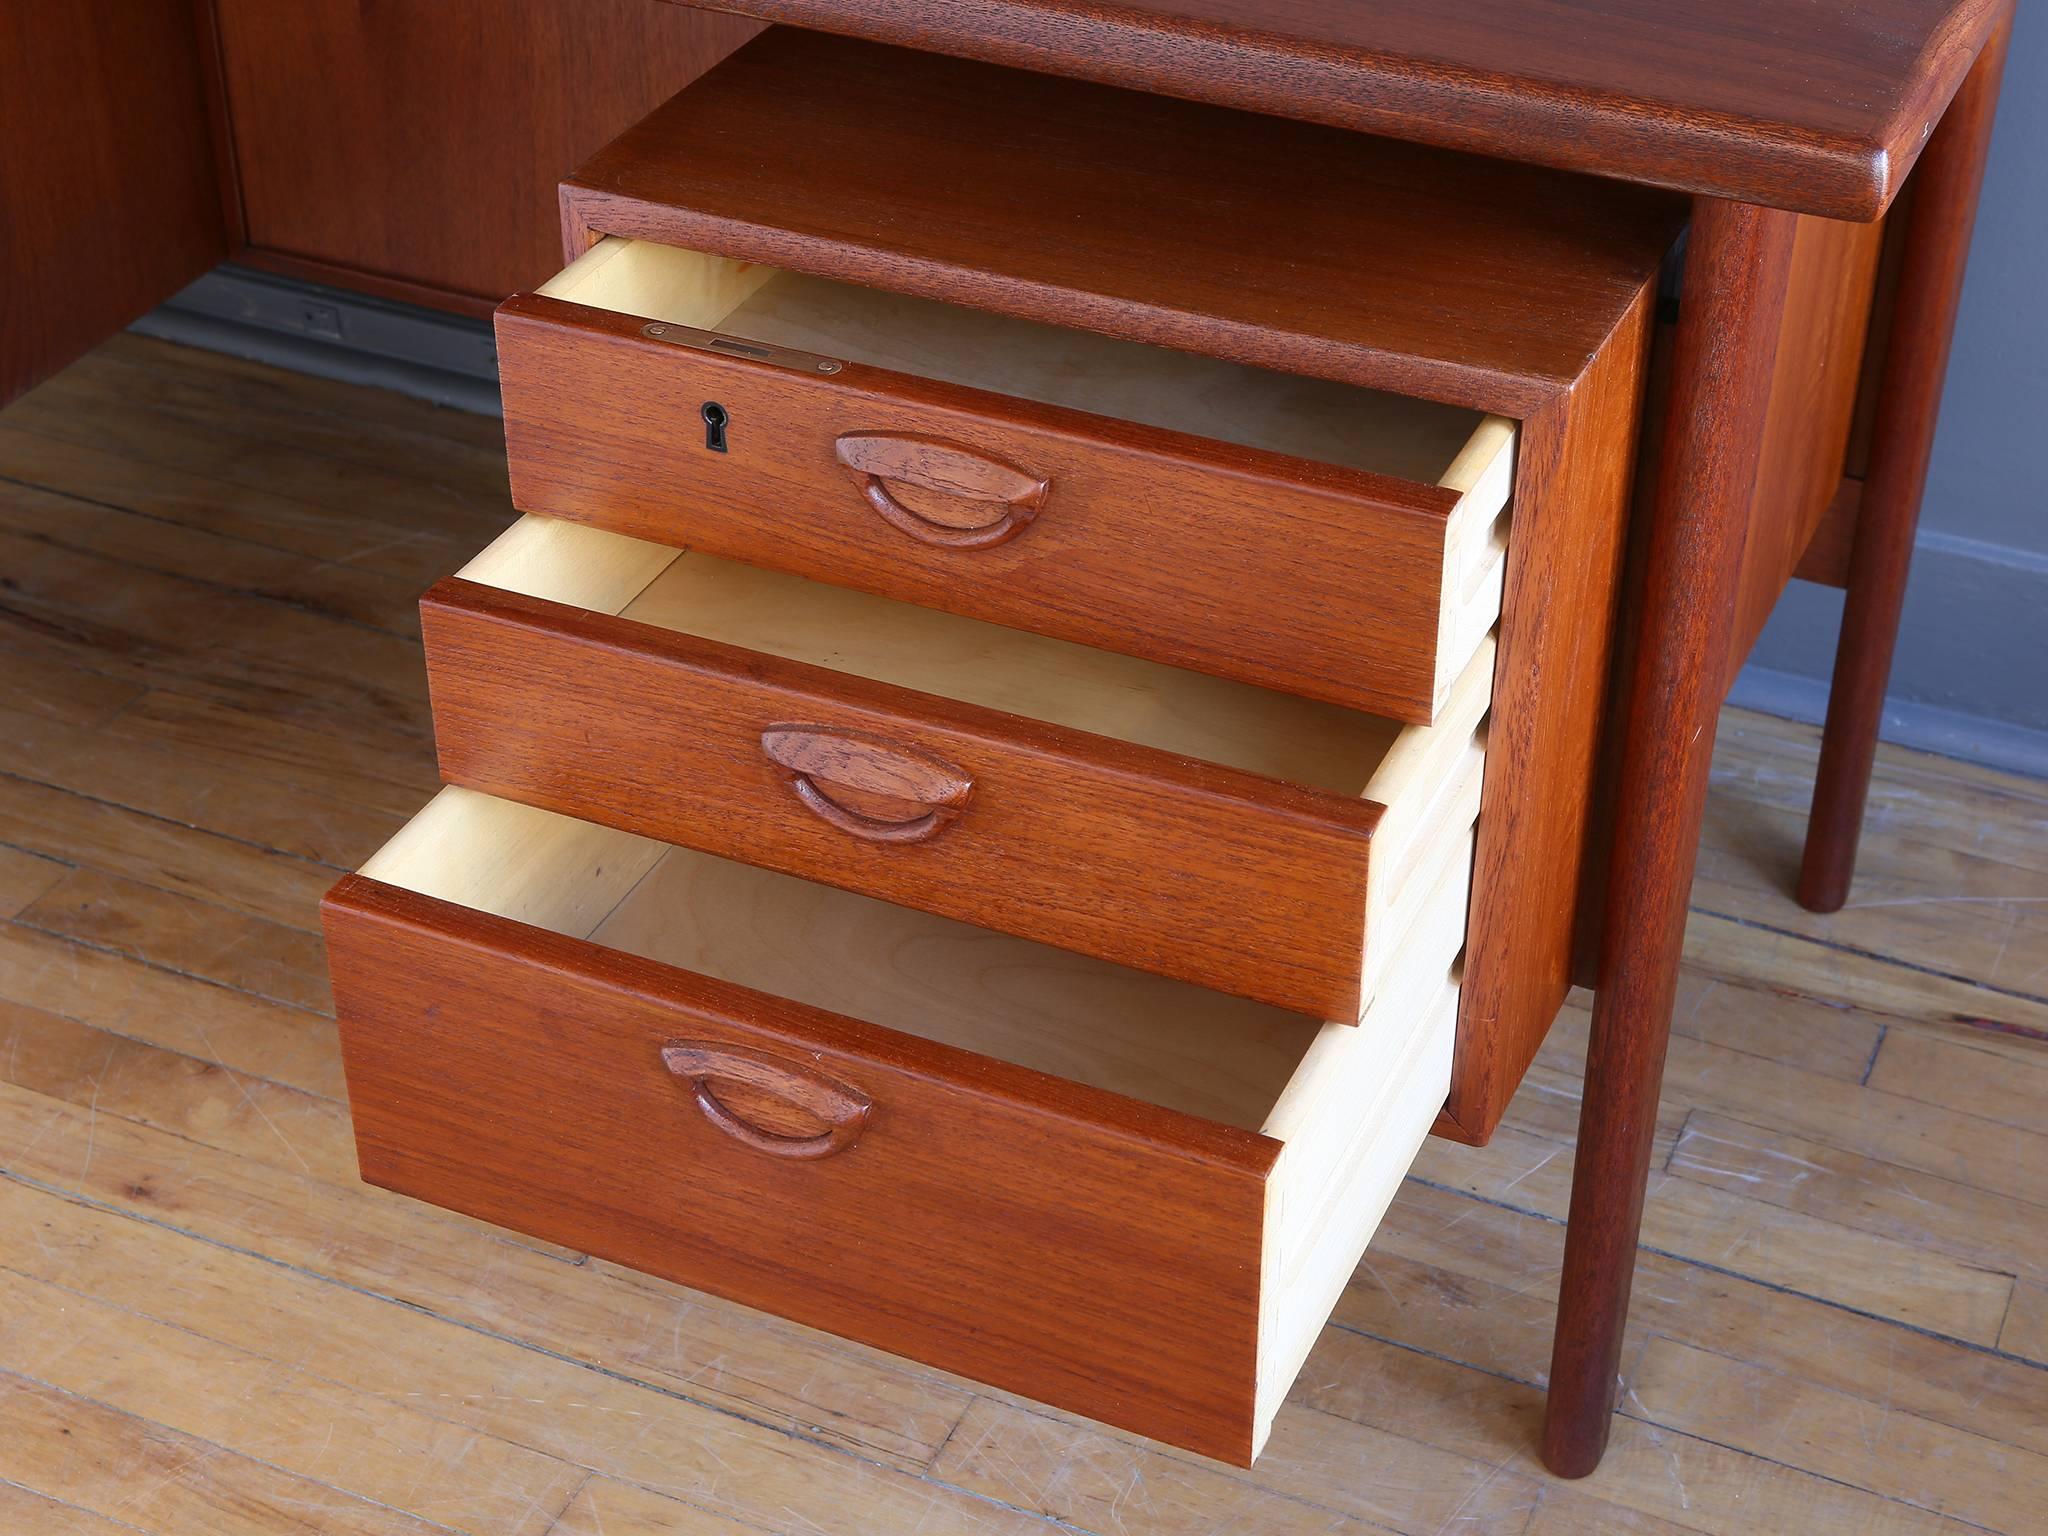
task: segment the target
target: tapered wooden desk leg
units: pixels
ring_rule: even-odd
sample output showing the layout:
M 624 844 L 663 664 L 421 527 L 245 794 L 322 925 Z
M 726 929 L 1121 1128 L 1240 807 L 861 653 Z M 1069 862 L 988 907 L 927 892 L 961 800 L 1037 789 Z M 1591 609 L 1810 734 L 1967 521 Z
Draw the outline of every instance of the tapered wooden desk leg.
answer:
M 1792 215 L 1703 198 L 1695 206 L 1644 581 L 1642 620 L 1627 709 L 1617 812 L 1544 1435 L 1544 1460 L 1559 1476 L 1582 1477 L 1597 1467 L 1608 1438 L 1683 934 L 1731 634 L 1734 600 L 1790 260 Z
M 1870 460 L 1852 548 L 1830 698 L 1797 895 L 1801 904 L 1815 912 L 1834 912 L 1844 904 L 1851 883 L 1957 308 L 2010 28 L 2009 10 L 1927 145 L 1912 175 L 1899 283 L 1879 393 Z

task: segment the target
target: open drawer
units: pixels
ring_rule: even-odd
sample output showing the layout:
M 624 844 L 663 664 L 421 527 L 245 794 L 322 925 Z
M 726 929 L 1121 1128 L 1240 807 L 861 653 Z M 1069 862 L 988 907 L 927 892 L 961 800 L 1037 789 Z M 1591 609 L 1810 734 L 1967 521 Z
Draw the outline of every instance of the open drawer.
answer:
M 498 313 L 498 346 L 513 500 L 521 508 L 1421 723 L 1436 717 L 1500 611 L 1515 429 L 1499 417 L 647 242 L 605 237 L 535 295 L 513 298 Z
M 1325 1023 L 451 787 L 327 899 L 324 912 L 352 1112 L 364 1179 L 1214 1456 L 1247 1462 L 1444 1100 L 1450 1071 L 1468 860 L 1451 859 L 1401 939 L 1401 962 L 1358 1025 Z
M 449 782 L 1330 1019 L 1355 1019 L 1400 955 L 1393 940 L 1446 861 L 1459 857 L 1479 808 L 1493 646 L 1483 640 L 1433 726 L 1407 726 L 1318 702 L 552 519 L 527 517 L 422 601 L 423 628 L 442 777 Z

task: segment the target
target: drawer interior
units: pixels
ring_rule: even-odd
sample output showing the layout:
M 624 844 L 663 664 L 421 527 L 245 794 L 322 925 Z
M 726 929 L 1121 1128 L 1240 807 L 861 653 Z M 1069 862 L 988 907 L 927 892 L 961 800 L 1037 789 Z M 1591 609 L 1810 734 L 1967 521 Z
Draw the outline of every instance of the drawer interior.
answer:
M 709 976 L 1243 1129 L 1259 1130 L 1324 1025 L 1306 1017 L 830 887 L 454 787 L 447 787 L 360 871 L 366 877 Z
M 527 516 L 459 573 L 466 580 L 1049 724 L 1244 771 L 1379 808 L 1366 864 L 1361 997 L 1370 997 L 1395 957 L 1389 939 L 1404 928 L 1440 860 L 1477 818 L 1484 767 L 1483 721 L 1490 697 L 1493 644 L 1483 642 L 1433 725 L 1406 725 L 1317 701 L 692 552 L 687 553 L 563 520 Z
M 1362 795 L 1388 807 L 1430 796 L 1456 779 L 1482 718 L 1490 689 L 1492 648 L 1484 645 L 1435 725 L 1407 725 L 1333 705 L 693 552 L 684 552 L 561 520 L 526 516 L 461 570 L 467 580 L 1209 762 L 1346 797 Z
M 1468 490 L 1499 457 L 1513 433 L 1508 423 L 1473 410 L 1269 370 L 649 242 L 606 236 L 538 291 L 550 297 L 752 343 L 807 352 L 1404 480 Z M 1491 520 L 1505 505 L 1505 463 L 1501 464 L 1499 498 L 1473 510 Z
M 1189 1116 L 1261 1134 L 1281 1144 L 1268 1179 L 1261 1291 L 1260 1436 L 1448 1093 L 1471 839 L 1439 875 L 1403 941 L 1399 970 L 1357 1025 L 1326 1023 L 902 907 L 450 786 L 361 869 L 367 878 L 960 1049 Z

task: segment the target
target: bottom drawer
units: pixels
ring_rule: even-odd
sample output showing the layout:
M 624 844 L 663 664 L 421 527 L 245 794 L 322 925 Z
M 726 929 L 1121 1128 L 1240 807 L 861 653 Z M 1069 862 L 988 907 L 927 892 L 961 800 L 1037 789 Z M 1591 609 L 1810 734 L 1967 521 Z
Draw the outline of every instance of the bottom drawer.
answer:
M 1197 1451 L 1247 1463 L 1447 1094 L 1472 840 L 1445 852 L 1378 996 L 1359 1024 L 1330 1024 L 454 787 L 447 789 L 324 904 L 337 1008 L 363 1178 Z

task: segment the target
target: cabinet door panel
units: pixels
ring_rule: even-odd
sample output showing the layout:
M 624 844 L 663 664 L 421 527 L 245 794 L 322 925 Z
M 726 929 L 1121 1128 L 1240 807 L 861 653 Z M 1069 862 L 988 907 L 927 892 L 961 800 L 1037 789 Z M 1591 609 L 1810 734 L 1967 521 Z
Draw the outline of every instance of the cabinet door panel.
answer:
M 14 397 L 207 270 L 227 249 L 191 0 L 128 0 L 122 5 L 0 5 L 0 96 L 6 124 L 0 138 L 0 345 L 0 404 Z
M 583 159 L 757 31 L 756 23 L 636 0 L 306 0 L 214 0 L 249 247 L 242 259 L 481 315 L 507 293 L 545 281 L 560 262 L 556 183 Z

